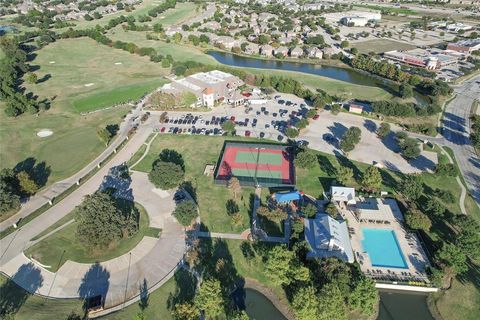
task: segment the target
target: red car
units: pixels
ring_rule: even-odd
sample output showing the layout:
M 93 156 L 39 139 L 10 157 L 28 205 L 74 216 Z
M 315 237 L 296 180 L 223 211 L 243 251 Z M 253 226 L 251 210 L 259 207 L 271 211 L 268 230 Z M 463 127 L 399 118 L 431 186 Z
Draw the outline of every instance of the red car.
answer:
M 315 120 L 319 119 L 319 115 L 318 114 L 314 116 L 313 119 L 314 120 Z
M 250 131 L 245 131 L 245 137 L 250 137 L 251 133 Z
M 162 132 L 165 132 L 166 128 L 164 127 L 162 127 L 160 131 L 160 132 L 164 133 Z
M 233 123 L 235 120 L 235 116 L 231 116 L 230 119 Z

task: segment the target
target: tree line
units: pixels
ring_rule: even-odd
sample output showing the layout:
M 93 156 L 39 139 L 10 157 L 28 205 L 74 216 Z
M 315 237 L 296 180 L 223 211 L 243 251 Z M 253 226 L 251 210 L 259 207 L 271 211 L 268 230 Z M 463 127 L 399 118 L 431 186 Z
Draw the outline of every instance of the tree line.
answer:
M 48 108 L 46 102 L 39 103 L 33 98 L 31 93 L 26 94 L 19 86 L 21 77 L 30 69 L 27 63 L 27 52 L 23 46 L 14 38 L 8 38 L 4 36 L 0 38 L 0 47 L 4 54 L 4 58 L 0 60 L 0 99 L 6 103 L 6 107 L 4 110 L 7 116 L 15 117 L 25 112 L 34 113 L 38 112 L 39 108 L 44 109 Z

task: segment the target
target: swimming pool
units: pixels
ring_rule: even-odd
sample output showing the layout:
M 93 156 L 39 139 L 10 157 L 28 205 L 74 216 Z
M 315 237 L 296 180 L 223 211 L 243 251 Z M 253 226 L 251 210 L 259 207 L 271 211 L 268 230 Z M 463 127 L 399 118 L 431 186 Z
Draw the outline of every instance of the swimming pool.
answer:
M 372 266 L 391 268 L 398 268 L 407 269 L 408 267 L 394 231 L 390 229 L 378 229 L 362 228 L 364 238 L 362 241 L 363 250 L 368 253 Z

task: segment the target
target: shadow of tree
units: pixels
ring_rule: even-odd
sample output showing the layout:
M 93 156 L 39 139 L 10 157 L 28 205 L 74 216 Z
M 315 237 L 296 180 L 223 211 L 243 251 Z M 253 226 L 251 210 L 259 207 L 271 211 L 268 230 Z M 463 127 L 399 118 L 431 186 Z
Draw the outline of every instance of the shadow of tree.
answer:
M 168 162 L 174 163 L 178 165 L 183 169 L 181 170 L 185 170 L 185 165 L 183 157 L 180 153 L 175 150 L 171 149 L 163 149 L 159 155 L 157 161 Z M 153 164 L 154 167 L 156 162 L 156 160 Z
M 78 293 L 80 297 L 84 302 L 83 307 L 85 312 L 88 312 L 89 309 L 100 307 L 104 305 L 105 300 L 109 287 L 109 283 L 110 273 L 102 266 L 97 262 L 90 267 L 83 277 L 79 288 Z
M 181 269 L 176 272 L 174 276 L 174 280 L 176 285 L 174 293 L 170 293 L 167 302 L 167 306 L 170 310 L 174 309 L 175 305 L 187 302 L 192 302 L 195 296 L 197 285 L 197 280 L 195 276 L 190 272 L 184 269 Z
M 333 165 L 329 159 L 324 155 L 318 154 L 317 156 L 318 162 L 320 166 L 321 170 L 322 170 L 329 176 L 336 176 L 337 172 L 337 169 Z
M 147 280 L 145 278 L 139 288 L 140 293 L 140 297 L 139 306 L 141 310 L 145 310 L 148 307 L 149 303 L 149 297 Z
M 13 315 L 18 312 L 18 311 L 26 301 L 30 295 L 36 292 L 43 284 L 43 278 L 38 268 L 31 262 L 21 266 L 14 275 L 3 283 L 0 288 L 0 319 L 10 319 L 9 316 Z
M 33 157 L 29 157 L 24 160 L 16 164 L 13 170 L 16 173 L 23 171 L 27 172 L 30 176 L 40 188 L 45 186 L 51 173 L 51 169 L 44 161 L 37 163 L 37 159 Z

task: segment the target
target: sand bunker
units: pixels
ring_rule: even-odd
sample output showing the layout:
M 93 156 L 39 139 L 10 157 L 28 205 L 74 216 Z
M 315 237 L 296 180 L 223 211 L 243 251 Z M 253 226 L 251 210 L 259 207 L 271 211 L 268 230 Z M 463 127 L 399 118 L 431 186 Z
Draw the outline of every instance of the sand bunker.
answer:
M 55 64 L 55 61 L 49 61 L 50 64 Z
M 94 83 L 88 83 L 83 86 L 88 87 L 95 85 L 94 84 Z
M 49 129 L 43 129 L 37 132 L 37 136 L 43 138 L 43 137 L 47 137 L 53 134 L 53 131 Z
M 115 65 L 121 65 L 123 63 L 121 62 L 115 62 Z

